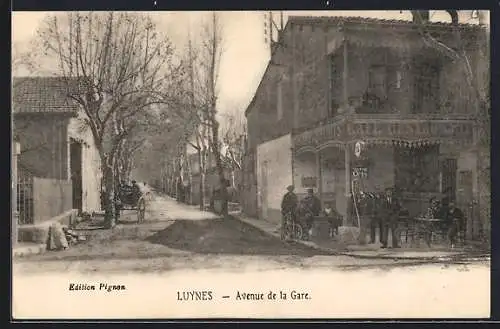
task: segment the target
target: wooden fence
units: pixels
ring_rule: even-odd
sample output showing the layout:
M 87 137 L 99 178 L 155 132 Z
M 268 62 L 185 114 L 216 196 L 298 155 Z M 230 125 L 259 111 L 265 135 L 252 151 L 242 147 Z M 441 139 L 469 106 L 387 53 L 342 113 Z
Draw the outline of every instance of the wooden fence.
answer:
M 33 177 L 23 177 L 18 179 L 18 200 L 19 224 L 34 224 L 45 221 L 64 212 L 72 209 L 72 186 L 71 181 Z

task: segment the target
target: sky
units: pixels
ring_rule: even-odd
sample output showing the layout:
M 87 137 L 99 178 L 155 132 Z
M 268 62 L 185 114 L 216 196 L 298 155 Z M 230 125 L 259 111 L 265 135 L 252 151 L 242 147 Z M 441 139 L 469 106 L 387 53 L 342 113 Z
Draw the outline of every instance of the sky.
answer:
M 223 28 L 224 50 L 220 71 L 220 90 L 219 101 L 221 113 L 243 113 L 256 90 L 269 59 L 269 48 L 265 41 L 264 27 L 265 15 L 269 12 L 247 11 L 230 12 L 226 11 L 220 13 L 220 18 Z M 188 39 L 188 31 L 194 31 L 195 24 L 209 12 L 154 12 L 153 15 L 158 24 L 158 28 L 168 31 L 171 41 L 178 47 L 183 47 Z M 12 46 L 20 53 L 27 51 L 30 40 L 34 37 L 38 26 L 42 20 L 50 12 L 12 12 Z M 395 19 L 412 20 L 409 11 L 286 11 L 282 13 L 285 21 L 288 16 L 356 16 L 389 19 Z M 449 21 L 448 16 L 444 11 L 431 11 L 431 21 Z M 13 75 L 30 75 L 26 70 L 13 68 Z M 279 12 L 273 12 L 274 21 L 279 25 Z

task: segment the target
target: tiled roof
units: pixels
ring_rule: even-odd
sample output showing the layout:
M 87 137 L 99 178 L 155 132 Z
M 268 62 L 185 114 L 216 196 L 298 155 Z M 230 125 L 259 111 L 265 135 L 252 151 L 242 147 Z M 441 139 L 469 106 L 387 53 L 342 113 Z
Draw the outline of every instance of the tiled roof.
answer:
M 78 85 L 76 79 L 70 79 L 59 77 L 14 77 L 12 83 L 12 109 L 13 113 L 75 113 L 79 106 L 67 96 L 71 93 L 75 93 Z
M 355 16 L 289 16 L 289 22 L 305 24 L 332 23 L 342 23 L 340 22 L 349 23 L 369 24 L 388 25 L 398 25 L 413 26 L 416 24 L 409 20 L 385 19 L 371 18 Z M 455 25 L 451 23 L 445 22 L 429 22 L 425 24 L 428 27 L 433 27 L 450 28 Z M 460 23 L 456 25 L 463 28 L 478 29 L 481 27 L 476 24 L 470 24 Z

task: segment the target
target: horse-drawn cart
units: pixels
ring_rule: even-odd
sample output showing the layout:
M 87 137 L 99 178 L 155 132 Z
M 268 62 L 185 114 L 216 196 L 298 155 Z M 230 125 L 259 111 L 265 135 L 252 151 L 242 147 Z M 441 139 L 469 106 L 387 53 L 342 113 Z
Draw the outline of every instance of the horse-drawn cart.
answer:
M 119 189 L 118 194 L 118 198 L 117 202 L 119 210 L 136 210 L 137 214 L 137 222 L 140 223 L 144 221 L 146 209 L 146 195 L 137 187 L 126 185 L 122 185 Z

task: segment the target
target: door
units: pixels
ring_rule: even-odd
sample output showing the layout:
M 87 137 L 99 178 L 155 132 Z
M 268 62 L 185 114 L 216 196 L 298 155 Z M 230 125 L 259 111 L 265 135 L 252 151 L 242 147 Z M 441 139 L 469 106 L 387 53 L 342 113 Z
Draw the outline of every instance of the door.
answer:
M 263 219 L 267 219 L 268 217 L 268 162 L 266 161 L 262 163 L 261 180 L 262 184 L 261 189 L 261 199 L 262 215 Z
M 450 200 L 456 200 L 456 194 L 457 186 L 456 188 L 457 170 L 457 159 L 445 159 L 441 162 L 442 184 L 442 192 L 448 196 Z
M 82 147 L 81 143 L 71 139 L 70 146 L 70 167 L 72 186 L 72 205 L 73 209 L 77 209 L 80 214 L 82 211 L 82 193 Z
M 473 220 L 475 217 L 473 213 L 473 180 L 472 171 L 468 170 L 464 171 L 460 171 L 458 175 L 457 196 L 457 207 L 461 209 L 464 213 L 466 217 L 466 232 L 468 238 L 473 237 L 478 230 L 477 224 Z

